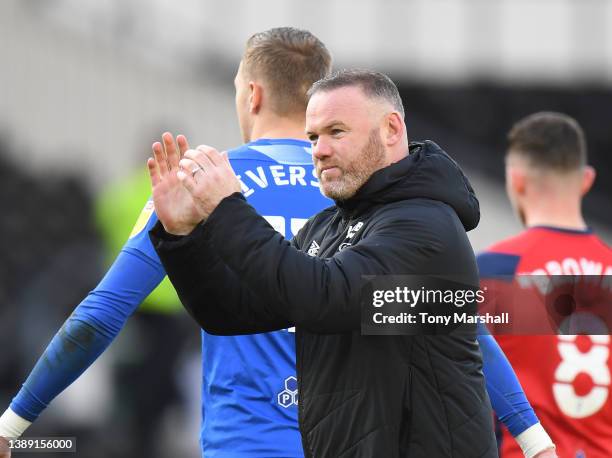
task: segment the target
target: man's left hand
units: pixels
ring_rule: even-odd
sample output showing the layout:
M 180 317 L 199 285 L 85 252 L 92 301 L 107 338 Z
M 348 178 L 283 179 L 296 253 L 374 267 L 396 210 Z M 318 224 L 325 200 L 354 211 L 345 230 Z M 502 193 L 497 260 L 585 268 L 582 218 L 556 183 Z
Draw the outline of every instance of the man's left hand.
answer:
M 188 150 L 180 161 L 177 176 L 183 185 L 191 194 L 200 216 L 205 221 L 224 198 L 236 192 L 241 192 L 241 185 L 230 164 L 226 153 L 220 153 L 214 148 L 203 145 L 194 150 Z

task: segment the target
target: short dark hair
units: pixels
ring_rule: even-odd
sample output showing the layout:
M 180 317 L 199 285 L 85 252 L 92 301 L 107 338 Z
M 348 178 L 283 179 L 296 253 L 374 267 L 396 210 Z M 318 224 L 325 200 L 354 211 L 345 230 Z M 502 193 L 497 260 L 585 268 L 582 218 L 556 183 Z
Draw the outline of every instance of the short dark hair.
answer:
M 515 153 L 527 158 L 536 167 L 564 172 L 576 170 L 587 164 L 587 150 L 584 132 L 576 120 L 565 114 L 553 112 L 538 112 L 522 119 L 515 124 L 508 134 L 509 153 Z
M 289 27 L 279 27 L 254 34 L 248 39 L 243 59 L 243 67 L 247 75 L 262 78 L 267 84 L 271 92 L 270 100 L 272 109 L 280 116 L 305 112 L 307 101 L 306 92 L 313 83 L 329 74 L 331 70 L 331 55 L 325 46 L 318 38 L 308 31 Z
M 387 100 L 404 118 L 405 114 L 403 104 L 397 87 L 393 81 L 386 75 L 382 73 L 363 69 L 348 70 L 344 69 L 336 72 L 314 83 L 307 93 L 309 99 L 316 93 L 322 91 L 328 91 L 344 87 L 357 86 L 361 88 L 367 97 Z

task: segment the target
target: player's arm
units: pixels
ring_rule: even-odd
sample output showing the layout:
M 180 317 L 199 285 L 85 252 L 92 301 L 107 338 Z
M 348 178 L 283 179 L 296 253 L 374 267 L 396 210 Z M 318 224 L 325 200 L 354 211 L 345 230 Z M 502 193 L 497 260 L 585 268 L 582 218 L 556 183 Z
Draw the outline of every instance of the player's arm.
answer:
M 165 274 L 161 265 L 150 244 L 144 227 L 140 237 L 144 247 L 134 246 L 135 242 L 131 240 L 123 249 L 101 282 L 77 307 L 52 340 L 40 358 L 8 409 L 0 418 L 0 437 L 19 437 L 25 430 L 40 414 L 52 400 L 82 374 L 107 348 L 122 328 L 128 318 L 138 306 L 162 280 Z M 156 219 L 153 215 L 146 226 L 154 225 Z
M 160 255 L 165 268 L 170 272 L 180 272 L 184 274 L 170 277 L 183 305 L 196 322 L 207 332 L 214 335 L 232 335 L 251 334 L 274 331 L 294 326 L 293 322 L 286 318 L 280 317 L 270 310 L 266 301 L 259 297 L 242 282 L 233 270 L 223 262 L 206 236 L 204 226 L 199 224 L 188 237 L 176 237 L 165 232 L 159 223 L 151 232 L 151 238 L 156 249 Z M 201 299 L 206 298 L 205 304 Z
M 543 428 L 528 400 L 515 373 L 503 351 L 494 338 L 483 325 L 479 325 L 478 339 L 483 357 L 483 370 L 485 375 L 487 390 L 494 410 L 499 420 L 504 424 L 520 446 L 526 457 L 555 457 L 554 445 L 550 437 Z M 511 259 L 501 259 L 497 261 L 488 254 L 478 256 L 477 260 L 481 279 L 494 275 L 513 274 L 516 263 Z
M 255 323 L 258 318 L 285 320 L 289 323 L 314 333 L 338 333 L 359 330 L 361 326 L 361 311 L 360 307 L 364 275 L 382 275 L 394 272 L 417 272 L 430 261 L 430 254 L 420 248 L 424 246 L 444 246 L 445 229 L 441 224 L 439 231 L 431 229 L 431 222 L 425 224 L 426 218 L 394 217 L 383 218 L 370 227 L 368 237 L 327 259 L 309 256 L 299 250 L 272 228 L 238 192 L 221 201 L 205 222 L 197 227 L 197 231 L 183 237 L 169 236 L 159 223 L 152 232 L 154 245 L 184 305 L 193 308 L 201 308 L 204 315 L 214 304 L 204 307 L 201 303 L 204 297 L 209 305 L 208 291 L 203 287 L 218 289 L 217 295 L 227 294 L 214 308 L 224 308 L 237 316 L 249 317 Z M 223 278 L 223 270 L 208 270 L 208 259 L 214 254 L 233 275 L 230 279 Z M 313 228 L 317 225 L 317 218 L 327 218 L 323 213 L 312 220 Z M 296 238 L 300 239 L 305 229 L 301 229 Z
M 505 355 L 493 337 L 486 332 L 486 328 L 480 328 L 478 339 L 483 357 L 483 369 L 485 376 L 487 390 L 494 410 L 498 418 L 508 429 L 520 445 L 526 457 L 537 457 L 539 452 L 553 447 L 552 441 L 541 425 L 522 388 L 515 373 Z

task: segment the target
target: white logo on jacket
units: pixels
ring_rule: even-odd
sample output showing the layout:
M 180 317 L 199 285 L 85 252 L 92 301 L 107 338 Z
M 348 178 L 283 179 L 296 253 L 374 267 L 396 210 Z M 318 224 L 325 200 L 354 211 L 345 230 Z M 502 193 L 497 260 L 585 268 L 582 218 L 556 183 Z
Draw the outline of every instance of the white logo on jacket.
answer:
M 318 253 L 320 248 L 319 244 L 317 242 L 313 240 L 307 252 L 308 255 L 313 257 L 317 256 Z
M 363 222 L 358 222 L 354 225 L 349 226 L 347 233 L 347 235 L 344 242 L 339 246 L 338 251 L 339 252 L 348 247 L 352 245 L 351 239 L 360 231 L 364 224 Z
M 364 223 L 362 222 L 357 222 L 354 226 L 350 225 L 348 230 L 346 239 L 350 239 L 353 238 L 359 230 L 363 227 Z

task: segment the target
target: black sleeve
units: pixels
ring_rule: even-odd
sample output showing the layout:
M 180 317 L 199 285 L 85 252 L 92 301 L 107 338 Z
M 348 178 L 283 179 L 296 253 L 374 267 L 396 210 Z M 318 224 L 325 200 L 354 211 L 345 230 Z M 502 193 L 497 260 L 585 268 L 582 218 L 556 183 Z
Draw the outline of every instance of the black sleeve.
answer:
M 422 272 L 432 254 L 445 249 L 434 229 L 421 218 L 385 218 L 371 229 L 366 237 L 355 245 L 345 249 L 328 259 L 319 259 L 300 252 L 270 226 L 245 200 L 240 194 L 236 193 L 223 200 L 202 227 L 202 235 L 225 265 L 240 279 L 241 283 L 234 281 L 232 287 L 240 287 L 245 291 L 232 294 L 232 300 L 218 303 L 235 316 L 243 315 L 253 320 L 260 316 L 294 324 L 314 333 L 338 333 L 360 329 L 360 294 L 364 281 L 362 275 L 405 274 Z M 162 250 L 156 247 L 169 275 L 182 299 L 191 301 L 190 309 L 207 300 L 206 296 L 196 293 L 203 288 L 179 277 L 182 271 L 194 272 L 200 259 Z M 249 302 L 254 296 L 245 292 L 256 291 L 258 300 Z
M 212 248 L 201 224 L 189 236 L 179 237 L 166 233 L 159 221 L 150 232 L 150 238 L 174 287 L 183 305 L 196 322 L 208 333 L 216 335 L 229 335 L 250 334 L 273 331 L 294 326 L 290 322 L 268 311 L 267 307 L 255 294 L 242 284 L 234 272 L 225 265 Z M 231 303 L 235 307 L 226 307 Z

